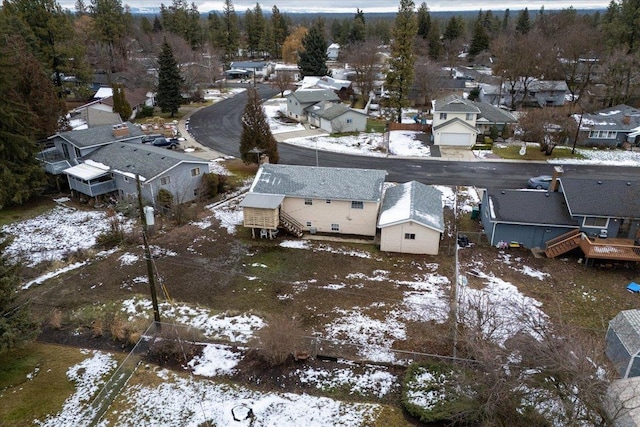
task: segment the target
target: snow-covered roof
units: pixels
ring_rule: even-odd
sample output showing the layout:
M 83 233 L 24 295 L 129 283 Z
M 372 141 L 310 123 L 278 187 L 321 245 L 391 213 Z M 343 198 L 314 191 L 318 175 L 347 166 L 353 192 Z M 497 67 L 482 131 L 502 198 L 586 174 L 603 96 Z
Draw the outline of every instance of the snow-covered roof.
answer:
M 283 195 L 265 194 L 248 192 L 245 196 L 239 206 L 242 207 L 246 207 L 266 209 L 276 209 L 282 202 L 285 196 Z
M 378 227 L 382 228 L 401 223 L 411 221 L 440 232 L 444 232 L 444 218 L 442 208 L 442 195 L 440 191 L 434 188 L 415 181 L 412 181 L 407 183 L 401 184 L 388 188 L 385 193 L 378 223 Z
M 102 87 L 98 89 L 98 91 L 94 94 L 94 98 L 98 98 L 101 99 L 111 97 L 113 96 L 113 89 L 110 87 Z
M 74 166 L 63 171 L 63 173 L 73 176 L 82 180 L 88 181 L 104 175 L 108 173 L 109 169 L 108 167 L 104 168 L 91 164 L 83 163 L 78 165 Z

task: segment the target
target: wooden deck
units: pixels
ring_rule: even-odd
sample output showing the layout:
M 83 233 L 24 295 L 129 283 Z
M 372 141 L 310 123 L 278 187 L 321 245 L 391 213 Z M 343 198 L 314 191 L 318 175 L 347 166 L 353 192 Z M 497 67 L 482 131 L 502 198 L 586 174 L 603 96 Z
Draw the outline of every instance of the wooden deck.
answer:
M 597 238 L 591 239 L 583 237 L 580 241 L 580 247 L 587 259 L 602 259 L 622 261 L 631 261 L 640 262 L 640 246 L 635 246 L 634 241 L 630 239 L 612 238 L 605 238 L 607 239 Z

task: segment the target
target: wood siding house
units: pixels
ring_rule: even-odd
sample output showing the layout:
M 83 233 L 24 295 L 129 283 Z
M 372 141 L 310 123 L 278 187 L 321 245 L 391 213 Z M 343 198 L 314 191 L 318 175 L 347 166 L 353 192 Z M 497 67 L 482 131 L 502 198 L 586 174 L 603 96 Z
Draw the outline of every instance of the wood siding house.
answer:
M 273 225 L 269 220 L 277 215 L 279 219 L 279 225 L 298 235 L 303 232 L 337 234 L 348 234 L 374 237 L 376 233 L 376 224 L 382 196 L 382 186 L 387 172 L 382 170 L 313 167 L 286 165 L 263 164 L 258 171 L 249 192 L 242 203 L 243 210 L 248 213 L 244 225 L 251 228 L 260 229 L 261 236 L 265 224 Z
M 578 145 L 590 147 L 618 147 L 622 145 L 626 142 L 637 145 L 640 140 L 640 110 L 626 105 L 622 104 L 598 111 L 592 114 L 586 113 L 573 116 L 580 125 L 578 141 Z
M 360 111 L 351 108 L 341 103 L 323 101 L 317 104 L 312 105 L 305 110 L 307 114 L 309 124 L 322 129 L 330 133 L 355 132 L 362 132 L 366 130 L 367 122 L 367 115 Z
M 386 189 L 377 226 L 381 229 L 380 246 L 381 251 L 420 254 L 437 255 L 442 232 L 444 231 L 444 221 L 441 192 L 434 188 L 414 181 L 393 186 Z
M 325 89 L 299 89 L 287 95 L 287 116 L 301 122 L 307 122 L 307 108 L 312 106 L 321 102 L 330 102 L 339 103 L 340 99 L 333 91 Z
M 478 131 L 476 123 L 480 110 L 473 102 L 456 95 L 451 96 L 435 101 L 433 111 L 433 125 L 432 129 L 434 145 L 460 147 L 471 148 L 476 142 Z

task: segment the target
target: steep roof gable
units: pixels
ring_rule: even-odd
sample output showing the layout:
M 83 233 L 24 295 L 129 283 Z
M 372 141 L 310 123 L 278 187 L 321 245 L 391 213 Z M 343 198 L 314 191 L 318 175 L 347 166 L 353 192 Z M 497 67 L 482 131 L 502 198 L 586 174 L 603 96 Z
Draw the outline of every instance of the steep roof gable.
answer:
M 481 113 L 478 107 L 474 105 L 474 103 L 457 95 L 451 95 L 449 96 L 435 101 L 434 111 L 438 112 L 465 113 Z
M 292 197 L 338 200 L 348 200 L 377 202 L 381 199 L 383 183 L 387 172 L 383 170 L 315 167 L 273 164 L 265 164 L 260 167 L 251 187 L 250 191 L 257 193 L 274 194 L 281 194 Z
M 440 232 L 444 232 L 444 219 L 442 205 L 442 195 L 440 191 L 434 188 L 415 181 L 406 183 L 387 188 L 385 192 L 378 224 L 381 228 L 409 221 L 412 221 Z

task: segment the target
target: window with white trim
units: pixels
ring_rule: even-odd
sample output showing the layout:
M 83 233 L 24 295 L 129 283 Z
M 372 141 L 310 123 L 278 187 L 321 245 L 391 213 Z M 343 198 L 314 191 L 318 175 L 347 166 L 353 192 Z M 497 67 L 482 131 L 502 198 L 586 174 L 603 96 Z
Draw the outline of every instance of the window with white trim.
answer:
M 585 217 L 583 221 L 583 227 L 604 228 L 606 228 L 608 224 L 608 218 L 596 217 Z
M 475 115 L 472 113 L 466 113 L 466 120 L 468 121 L 472 121 L 474 119 Z
M 304 204 L 307 205 L 312 205 L 313 203 L 312 199 L 305 199 Z
M 615 139 L 617 136 L 617 131 L 599 130 L 591 130 L 589 134 L 589 138 L 596 139 Z
M 415 240 L 416 238 L 416 237 L 415 233 L 405 233 L 404 235 L 404 239 L 411 240 Z
M 364 205 L 362 201 L 352 201 L 351 204 L 351 208 L 354 209 L 363 209 L 364 207 Z
M 331 199 L 326 199 L 325 202 L 327 204 L 331 204 L 332 203 Z
M 311 221 L 307 221 L 306 224 L 307 227 L 311 227 L 312 226 L 312 222 Z
M 340 231 L 339 226 L 339 224 L 331 224 L 331 231 Z
M 350 124 L 354 121 L 350 118 L 348 118 L 346 121 L 347 124 Z
M 160 180 L 160 184 L 162 185 L 166 185 L 170 184 L 170 176 L 165 176 L 167 177 L 162 177 Z
M 198 167 L 191 169 L 191 176 L 194 177 L 200 175 L 200 168 Z
M 442 120 L 446 120 L 447 118 L 447 113 L 440 113 L 439 119 L 440 118 Z

